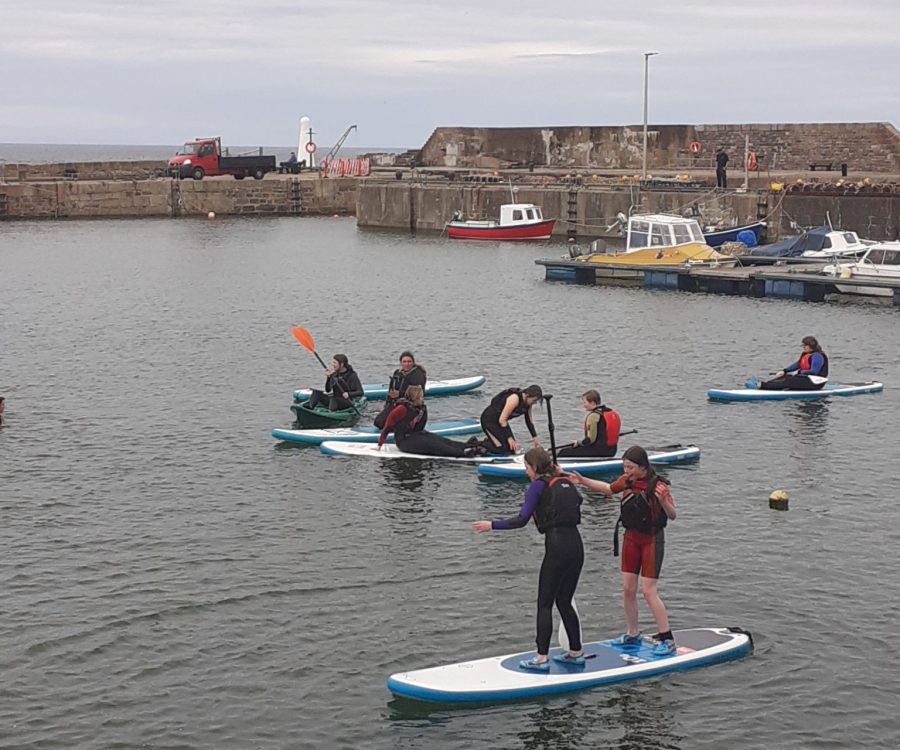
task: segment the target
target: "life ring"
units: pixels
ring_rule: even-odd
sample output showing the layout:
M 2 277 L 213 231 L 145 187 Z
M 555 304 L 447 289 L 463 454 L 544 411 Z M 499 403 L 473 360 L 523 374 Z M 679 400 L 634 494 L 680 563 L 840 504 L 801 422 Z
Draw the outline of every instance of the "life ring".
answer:
M 750 150 L 747 153 L 747 167 L 749 171 L 757 171 L 758 167 L 757 161 L 757 157 L 754 151 Z
M 690 142 L 689 151 L 694 155 L 699 155 L 702 151 L 702 144 L 697 141 Z
M 314 142 L 310 141 L 304 147 L 307 153 L 312 154 L 316 152 L 317 147 Z

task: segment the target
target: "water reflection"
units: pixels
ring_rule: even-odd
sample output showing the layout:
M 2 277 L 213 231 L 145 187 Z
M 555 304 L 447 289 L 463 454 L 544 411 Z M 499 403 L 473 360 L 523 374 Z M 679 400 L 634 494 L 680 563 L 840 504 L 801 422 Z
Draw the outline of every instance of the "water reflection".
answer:
M 792 405 L 796 408 L 791 409 L 791 415 L 796 423 L 789 429 L 789 433 L 801 440 L 814 439 L 818 444 L 824 434 L 828 425 L 829 403 L 827 399 L 817 399 L 815 400 L 801 400 Z
M 427 462 L 415 459 L 394 459 L 381 461 L 381 472 L 387 483 L 410 493 L 420 490 L 424 485 L 426 473 L 425 466 Z

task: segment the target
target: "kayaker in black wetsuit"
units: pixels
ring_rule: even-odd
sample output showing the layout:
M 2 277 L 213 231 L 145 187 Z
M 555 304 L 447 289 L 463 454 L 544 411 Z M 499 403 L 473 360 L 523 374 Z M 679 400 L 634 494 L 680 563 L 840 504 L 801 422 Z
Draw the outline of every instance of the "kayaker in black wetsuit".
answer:
M 582 394 L 582 405 L 587 413 L 584 423 L 584 438 L 579 441 L 574 441 L 571 446 L 561 448 L 557 453 L 557 457 L 608 457 L 616 455 L 621 424 L 621 418 L 617 412 L 602 404 L 598 391 L 591 389 Z
M 524 456 L 527 475 L 531 481 L 518 515 L 510 519 L 484 520 L 472 523 L 473 529 L 478 532 L 523 528 L 533 516 L 539 532 L 545 536 L 545 553 L 540 570 L 537 606 L 537 656 L 519 662 L 521 668 L 542 672 L 549 672 L 549 650 L 552 633 L 552 609 L 555 603 L 565 627 L 570 650 L 554 656 L 555 660 L 575 666 L 584 665 L 579 617 L 572 602 L 584 561 L 583 543 L 577 527 L 581 520 L 580 508 L 582 497 L 578 489 L 565 477 L 560 475 L 550 455 L 541 448 L 531 448 Z
M 403 351 L 399 357 L 400 367 L 395 370 L 389 381 L 387 398 L 384 407 L 374 419 L 374 425 L 380 429 L 384 427 L 386 418 L 401 397 L 405 394 L 408 387 L 414 385 L 425 387 L 427 378 L 425 367 L 416 364 L 413 354 L 409 351 Z
M 764 382 L 758 387 L 762 390 L 818 390 L 823 388 L 828 378 L 829 365 L 828 358 L 815 337 L 807 336 L 802 339 L 802 351 L 798 360 L 776 373 L 774 379 Z
M 357 374 L 344 354 L 334 354 L 332 366 L 326 370 L 326 378 L 324 391 L 313 389 L 309 400 L 301 406 L 308 409 L 325 408 L 331 411 L 338 411 L 353 408 L 355 400 L 363 395 L 363 387 Z
M 427 407 L 424 401 L 424 390 L 422 386 L 409 386 L 406 391 L 406 397 L 399 400 L 387 416 L 378 441 L 378 447 L 381 448 L 390 432 L 394 433 L 396 446 L 403 452 L 421 455 L 460 458 L 484 455 L 486 452 L 482 445 L 458 442 L 424 430 L 427 423 Z
M 541 447 L 531 416 L 531 407 L 543 398 L 542 389 L 537 385 L 532 385 L 525 389 L 509 388 L 496 395 L 481 416 L 481 425 L 487 437 L 483 444 L 491 453 L 500 454 L 517 453 L 519 446 L 509 425 L 509 420 L 523 416 L 528 430 L 533 440 L 533 447 Z

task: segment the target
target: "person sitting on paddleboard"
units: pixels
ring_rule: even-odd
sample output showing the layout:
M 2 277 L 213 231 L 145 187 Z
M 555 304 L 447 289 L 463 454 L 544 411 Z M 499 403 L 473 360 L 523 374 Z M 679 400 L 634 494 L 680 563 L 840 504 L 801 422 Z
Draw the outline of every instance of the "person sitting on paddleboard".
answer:
M 802 339 L 802 350 L 800 358 L 775 374 L 775 378 L 760 384 L 759 388 L 763 390 L 817 390 L 823 388 L 827 381 L 829 367 L 828 358 L 815 337 L 807 336 Z
M 378 450 L 384 444 L 389 433 L 394 432 L 396 446 L 403 452 L 420 455 L 460 458 L 469 458 L 485 454 L 486 450 L 476 442 L 462 443 L 424 430 L 427 423 L 427 407 L 424 401 L 424 386 L 414 385 L 406 389 L 405 398 L 399 400 L 387 416 L 378 441 Z
M 344 354 L 334 354 L 332 366 L 326 369 L 326 378 L 324 391 L 313 389 L 310 398 L 303 406 L 310 409 L 325 408 L 331 411 L 338 411 L 353 408 L 355 400 L 363 396 L 363 387 L 357 374 Z
M 598 391 L 591 389 L 582 394 L 582 406 L 587 413 L 584 423 L 584 438 L 579 441 L 574 441 L 571 446 L 561 448 L 557 453 L 558 457 L 608 457 L 616 455 L 621 425 L 621 418 L 617 412 L 602 404 Z
M 674 502 L 666 482 L 657 476 L 651 465 L 646 451 L 641 446 L 633 446 L 625 451 L 623 458 L 624 474 L 611 483 L 586 478 L 574 471 L 565 475 L 574 483 L 609 496 L 613 494 L 624 493 L 621 502 L 621 514 L 615 530 L 614 553 L 618 555 L 618 527 L 620 522 L 625 528 L 621 559 L 623 586 L 623 600 L 627 629 L 616 641 L 621 646 L 638 646 L 643 639 L 638 627 L 638 613 L 637 594 L 639 575 L 643 596 L 654 616 L 658 630 L 653 654 L 662 656 L 676 652 L 676 648 L 670 627 L 666 607 L 658 595 L 657 587 L 663 561 L 665 541 L 664 529 L 668 521 L 676 518 Z
M 533 440 L 533 447 L 541 447 L 531 416 L 531 407 L 543 398 L 542 388 L 537 385 L 531 385 L 525 389 L 509 388 L 496 395 L 481 415 L 482 428 L 487 436 L 484 445 L 491 453 L 498 454 L 516 453 L 520 448 L 509 425 L 509 421 L 520 416 L 524 416 L 527 428 Z
M 413 355 L 410 351 L 403 351 L 399 359 L 400 367 L 395 370 L 389 381 L 387 398 L 384 406 L 374 420 L 374 425 L 380 429 L 384 427 L 386 418 L 401 397 L 405 394 L 408 387 L 414 385 L 425 387 L 427 377 L 425 368 L 417 364 Z
M 549 651 L 552 632 L 552 608 L 555 603 L 562 619 L 569 642 L 569 651 L 553 656 L 555 660 L 572 665 L 583 665 L 580 620 L 572 602 L 584 561 L 583 543 L 578 528 L 581 519 L 580 506 L 583 498 L 572 482 L 560 474 L 551 457 L 543 448 L 535 447 L 526 452 L 524 459 L 527 475 L 531 481 L 517 516 L 509 519 L 484 520 L 473 522 L 472 527 L 477 532 L 523 528 L 532 517 L 538 530 L 545 538 L 545 551 L 540 570 L 537 605 L 537 655 L 531 659 L 520 661 L 520 668 L 545 672 L 549 671 Z

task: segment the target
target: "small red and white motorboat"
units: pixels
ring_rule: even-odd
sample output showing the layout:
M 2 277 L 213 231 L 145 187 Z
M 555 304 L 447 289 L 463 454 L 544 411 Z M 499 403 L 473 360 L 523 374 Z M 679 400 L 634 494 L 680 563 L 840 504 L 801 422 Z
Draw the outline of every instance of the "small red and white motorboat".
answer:
M 446 227 L 449 238 L 460 239 L 495 240 L 526 240 L 550 238 L 556 219 L 544 219 L 540 207 L 533 204 L 512 203 L 501 205 L 499 222 L 494 220 L 464 220 L 458 210 Z

